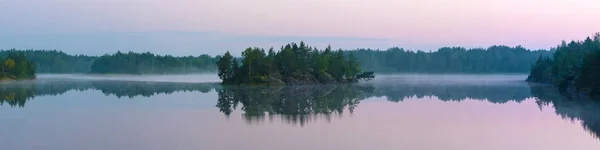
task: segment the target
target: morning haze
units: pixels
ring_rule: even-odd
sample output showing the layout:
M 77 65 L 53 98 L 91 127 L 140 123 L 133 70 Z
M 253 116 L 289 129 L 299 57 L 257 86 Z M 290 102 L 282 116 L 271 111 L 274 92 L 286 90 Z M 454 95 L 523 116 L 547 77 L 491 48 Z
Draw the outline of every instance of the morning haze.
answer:
M 168 149 L 197 150 L 488 150 L 600 150 L 600 36 L 600 2 L 596 0 L 0 0 L 0 150 L 58 149 L 63 150 L 163 150 Z

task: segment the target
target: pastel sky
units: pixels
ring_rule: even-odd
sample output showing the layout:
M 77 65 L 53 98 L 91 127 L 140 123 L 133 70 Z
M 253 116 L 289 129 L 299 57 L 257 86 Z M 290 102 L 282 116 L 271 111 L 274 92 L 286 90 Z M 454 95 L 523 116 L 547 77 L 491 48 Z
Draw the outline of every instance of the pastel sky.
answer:
M 596 0 L 0 0 L 0 48 L 5 49 L 10 48 L 59 49 L 68 53 L 98 55 L 118 51 L 149 51 L 163 54 L 186 55 L 210 54 L 215 55 L 227 50 L 238 52 L 249 46 L 270 47 L 278 47 L 283 44 L 303 40 L 312 45 L 323 47 L 329 44 L 337 48 L 377 48 L 384 49 L 395 46 L 428 51 L 444 46 L 485 47 L 492 45 L 521 45 L 533 49 L 546 49 L 559 44 L 561 40 L 582 39 L 600 31 L 600 1 Z

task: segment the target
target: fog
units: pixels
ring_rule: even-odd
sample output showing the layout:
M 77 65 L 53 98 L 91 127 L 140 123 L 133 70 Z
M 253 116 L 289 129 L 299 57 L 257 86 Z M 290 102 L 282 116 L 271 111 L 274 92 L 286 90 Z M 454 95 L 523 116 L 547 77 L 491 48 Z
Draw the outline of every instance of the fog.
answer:
M 36 77 L 39 79 L 65 79 L 86 80 L 108 80 L 131 81 L 136 81 L 159 82 L 172 82 L 195 83 L 213 83 L 221 81 L 216 74 L 212 73 L 208 74 L 189 74 L 167 75 L 122 75 L 118 74 L 112 75 L 99 75 L 77 74 L 41 74 Z

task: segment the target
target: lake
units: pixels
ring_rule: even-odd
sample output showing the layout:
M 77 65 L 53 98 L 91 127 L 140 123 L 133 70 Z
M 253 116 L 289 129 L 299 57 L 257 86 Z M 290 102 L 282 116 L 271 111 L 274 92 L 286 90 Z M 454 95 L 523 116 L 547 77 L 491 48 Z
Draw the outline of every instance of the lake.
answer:
M 328 150 L 332 149 L 355 150 L 383 149 L 434 150 L 600 150 L 600 103 L 586 98 L 563 96 L 550 86 L 524 83 L 525 75 L 382 75 L 371 81 L 352 85 L 329 85 L 269 87 L 220 86 L 216 75 L 134 76 L 40 75 L 38 80 L 0 83 L 0 150 L 138 150 L 194 149 L 217 150 Z

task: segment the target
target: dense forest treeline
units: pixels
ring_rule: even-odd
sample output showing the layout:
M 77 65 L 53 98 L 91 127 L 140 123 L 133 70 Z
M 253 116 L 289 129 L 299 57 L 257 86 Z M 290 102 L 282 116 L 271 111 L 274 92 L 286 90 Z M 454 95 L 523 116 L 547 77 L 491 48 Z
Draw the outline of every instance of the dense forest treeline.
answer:
M 11 80 L 30 79 L 34 79 L 36 76 L 36 71 L 35 64 L 27 59 L 24 54 L 25 53 L 19 52 L 14 52 L 14 51 L 7 54 L 6 53 L 6 57 L 0 56 L 0 81 L 5 80 Z
M 188 73 L 207 72 L 216 70 L 216 59 L 207 55 L 203 55 L 195 57 L 193 56 L 177 57 L 168 55 L 162 56 L 153 54 L 148 52 L 144 53 L 138 53 L 132 52 L 124 53 L 118 52 L 111 55 L 105 55 L 98 58 L 92 63 L 90 73 L 107 73 L 130 74 L 161 74 L 184 73 Z
M 369 80 L 374 78 L 373 72 L 363 72 L 357 59 L 351 54 L 346 57 L 342 50 L 334 51 L 329 47 L 322 51 L 307 45 L 303 41 L 298 44 L 292 43 L 283 46 L 276 53 L 272 47 L 268 52 L 261 48 L 248 48 L 242 52 L 242 56 L 239 60 L 235 58 L 227 51 L 223 56 L 218 56 L 218 75 L 223 80 L 223 84 L 265 84 L 272 85 L 295 84 L 312 84 L 341 83 L 356 82 L 360 80 Z
M 536 60 L 538 56 L 550 56 L 553 51 L 539 50 L 532 51 L 519 46 L 515 47 L 501 46 L 492 46 L 488 48 L 480 48 L 468 49 L 461 47 L 443 47 L 434 52 L 412 51 L 397 47 L 386 50 L 359 49 L 347 51 L 348 54 L 353 54 L 361 63 L 361 67 L 365 70 L 377 72 L 384 72 L 393 73 L 397 72 L 410 73 L 525 73 L 529 71 L 532 63 Z
M 0 50 L 0 57 L 5 57 L 9 54 L 19 52 L 24 54 L 26 58 L 36 64 L 36 69 L 37 73 L 86 73 L 90 71 L 90 67 L 93 62 L 97 57 L 93 56 L 77 55 L 70 55 L 60 51 L 54 50 L 18 50 L 13 49 L 9 50 Z
M 553 49 L 555 52 L 553 56 L 539 56 L 532 68 L 529 76 L 527 80 L 533 82 L 551 83 L 557 86 L 562 91 L 582 93 L 596 96 L 600 95 L 600 33 L 596 33 L 592 38 L 588 37 L 582 41 L 572 41 L 568 43 L 563 41 L 560 45 Z
M 501 46 L 492 46 L 488 48 L 480 48 L 468 49 L 460 47 L 445 47 L 433 52 L 414 51 L 396 47 L 385 50 L 359 49 L 342 51 L 347 60 L 351 54 L 362 70 L 384 73 L 523 73 L 528 72 L 538 56 L 551 56 L 553 51 L 537 50 L 529 50 L 519 46 L 515 47 Z M 71 55 L 55 50 L 0 50 L 0 55 L 5 57 L 12 52 L 23 52 L 27 58 L 36 64 L 37 73 L 112 73 L 145 74 L 187 73 L 216 71 L 216 58 L 207 55 L 182 57 L 170 56 L 161 56 L 149 53 L 123 53 L 119 52 L 111 55 L 97 56 Z M 290 49 L 297 55 L 306 51 L 311 52 L 316 48 L 306 46 L 306 50 L 298 51 L 299 45 L 295 48 L 290 44 Z M 299 61 L 293 63 L 305 68 L 302 63 L 305 57 L 298 57 Z M 253 48 L 248 54 L 261 54 L 259 48 Z M 231 60 L 236 59 L 242 68 L 242 58 L 232 56 Z M 331 56 L 336 57 L 338 51 L 330 50 Z M 264 51 L 265 58 L 270 54 Z M 102 60 L 95 64 L 95 60 Z M 285 50 L 285 45 L 280 51 Z
M 207 55 L 178 57 L 167 55 L 162 56 L 153 54 L 148 52 L 144 53 L 138 53 L 132 52 L 124 53 L 120 52 L 110 55 L 97 56 L 77 55 L 72 55 L 56 50 L 19 50 L 12 49 L 8 50 L 0 50 L 0 57 L 5 57 L 12 53 L 24 53 L 25 57 L 35 64 L 37 73 L 108 73 L 131 74 L 156 74 L 212 72 L 216 71 L 215 58 Z

